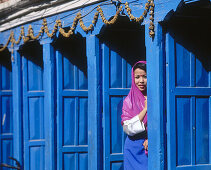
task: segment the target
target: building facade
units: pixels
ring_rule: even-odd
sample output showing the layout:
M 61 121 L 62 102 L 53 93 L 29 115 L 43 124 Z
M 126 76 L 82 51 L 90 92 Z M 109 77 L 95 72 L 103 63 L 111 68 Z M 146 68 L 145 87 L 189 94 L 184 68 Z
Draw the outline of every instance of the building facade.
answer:
M 121 124 L 121 112 L 123 100 L 129 91 L 131 83 L 131 66 L 138 60 L 147 60 L 148 99 L 149 170 L 172 170 L 176 169 L 181 170 L 206 170 L 211 169 L 211 55 L 209 39 L 211 39 L 211 4 L 209 0 L 172 0 L 104 1 L 92 0 L 88 1 L 46 0 L 22 1 L 9 0 L 0 2 L 1 15 L 0 28 L 0 118 L 0 162 L 4 164 L 0 169 L 6 170 L 5 164 L 17 167 L 14 160 L 8 157 L 15 158 L 20 165 L 20 169 L 29 170 L 60 170 L 88 170 L 118 170 L 123 169 L 123 150 L 125 137 Z

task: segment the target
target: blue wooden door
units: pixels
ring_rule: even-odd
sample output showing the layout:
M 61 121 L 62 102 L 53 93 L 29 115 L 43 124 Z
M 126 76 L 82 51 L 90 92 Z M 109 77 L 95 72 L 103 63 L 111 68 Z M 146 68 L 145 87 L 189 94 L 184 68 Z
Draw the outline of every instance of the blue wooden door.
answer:
M 119 19 L 119 24 L 112 28 L 106 28 L 104 33 L 101 38 L 102 62 L 102 77 L 103 113 L 103 130 L 104 164 L 104 170 L 124 170 L 123 159 L 124 144 L 126 135 L 123 131 L 121 123 L 122 106 L 124 98 L 128 95 L 131 85 L 131 71 L 132 67 L 137 61 L 146 59 L 145 54 L 145 39 L 144 26 L 134 25 L 129 22 L 127 17 L 123 17 Z
M 23 129 L 24 141 L 23 139 L 24 145 L 24 169 L 37 170 L 43 170 L 45 166 L 45 134 L 44 127 L 45 129 L 44 120 L 44 94 L 43 63 L 42 46 L 37 43 L 37 44 L 32 43 L 22 49 L 21 56 L 22 54 L 22 64 L 23 86 Z
M 124 59 L 114 51 L 108 46 L 102 43 L 103 55 L 103 116 L 104 122 L 103 120 L 104 126 L 103 124 L 104 132 L 104 169 L 106 170 L 110 169 L 114 170 L 118 170 L 123 169 L 123 152 L 125 137 L 125 135 L 122 129 L 121 122 L 122 106 L 124 98 L 129 92 L 129 90 L 131 83 L 131 65 L 127 63 L 125 59 Z
M 13 157 L 13 120 L 12 93 L 12 66 L 9 52 L 7 51 L 2 53 L 1 52 L 0 69 L 0 119 L 1 117 L 0 126 L 0 162 L 2 163 L 6 163 L 11 165 L 14 163 L 7 157 Z M 0 169 L 5 170 L 8 168 L 0 168 Z
M 194 39 L 187 44 L 188 41 L 181 41 L 181 35 L 179 39 L 177 33 L 174 34 L 166 33 L 166 71 L 167 93 L 167 143 L 168 169 L 172 170 L 176 169 L 187 170 L 185 169 L 204 170 L 211 169 L 211 96 L 211 66 L 210 53 L 202 53 L 204 49 L 198 44 L 196 48 L 200 53 L 194 53 L 194 46 L 190 47 Z M 197 36 L 196 32 L 192 35 Z M 201 41 L 202 45 L 205 42 Z
M 68 40 L 60 42 L 59 46 L 56 52 L 57 81 L 57 169 L 68 170 L 84 170 L 88 169 L 88 104 L 88 90 L 87 67 L 87 60 L 85 56 L 86 48 L 85 40 L 82 38 L 74 38 L 72 41 Z

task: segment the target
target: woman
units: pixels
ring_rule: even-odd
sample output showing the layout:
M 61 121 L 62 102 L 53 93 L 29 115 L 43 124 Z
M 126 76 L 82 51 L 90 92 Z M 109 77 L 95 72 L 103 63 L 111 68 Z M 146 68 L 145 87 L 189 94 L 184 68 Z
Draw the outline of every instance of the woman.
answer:
M 132 82 L 131 89 L 128 95 L 125 99 L 123 103 L 122 114 L 121 119 L 122 117 L 122 123 L 124 132 L 128 135 L 125 142 L 124 151 L 124 170 L 133 170 L 138 169 L 143 170 L 147 170 L 148 164 L 148 150 L 147 127 L 147 86 L 146 65 L 146 61 L 139 61 L 133 66 L 132 71 Z

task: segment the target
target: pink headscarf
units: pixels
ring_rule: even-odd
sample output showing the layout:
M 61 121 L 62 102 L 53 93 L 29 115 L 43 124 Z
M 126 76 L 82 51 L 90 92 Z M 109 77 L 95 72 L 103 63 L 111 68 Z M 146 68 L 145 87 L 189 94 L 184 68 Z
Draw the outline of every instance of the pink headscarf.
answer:
M 128 95 L 123 102 L 122 112 L 121 119 L 122 119 L 121 123 L 123 126 L 123 122 L 126 120 L 129 120 L 140 113 L 144 108 L 145 106 L 145 102 L 144 104 L 145 99 L 144 95 L 142 93 L 138 88 L 135 83 L 134 76 L 133 68 L 132 69 L 132 73 L 131 75 L 132 79 L 132 83 L 130 91 Z M 145 125 L 146 128 L 147 124 L 147 114 L 146 114 L 143 120 L 143 122 Z M 142 63 L 146 64 L 146 61 L 138 61 L 133 67 L 138 63 Z

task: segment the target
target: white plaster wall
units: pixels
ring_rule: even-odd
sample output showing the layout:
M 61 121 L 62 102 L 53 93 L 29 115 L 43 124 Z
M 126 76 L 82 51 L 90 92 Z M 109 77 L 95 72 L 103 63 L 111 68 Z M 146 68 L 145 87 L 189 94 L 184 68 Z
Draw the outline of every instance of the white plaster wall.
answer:
M 8 0 L 8 1 L 1 3 L 0 4 L 0 10 L 10 7 L 15 5 L 19 2 L 23 0 Z
M 93 3 L 99 1 L 103 1 L 101 0 L 78 0 L 68 1 L 56 6 L 54 6 L 54 3 L 58 2 L 60 0 L 54 0 L 47 3 L 40 5 L 33 6 L 22 9 L 15 13 L 7 16 L 6 18 L 1 20 L 2 24 L 0 24 L 0 32 L 7 30 L 16 26 L 18 26 L 27 22 L 32 21 L 33 21 L 42 17 L 45 17 L 56 14 L 73 9 L 78 8 L 76 7 L 81 7 L 85 5 Z M 19 2 L 22 0 L 10 0 L 13 1 Z M 37 10 L 37 9 L 41 8 L 42 7 L 42 10 Z M 46 7 L 44 10 L 43 7 L 47 6 Z

